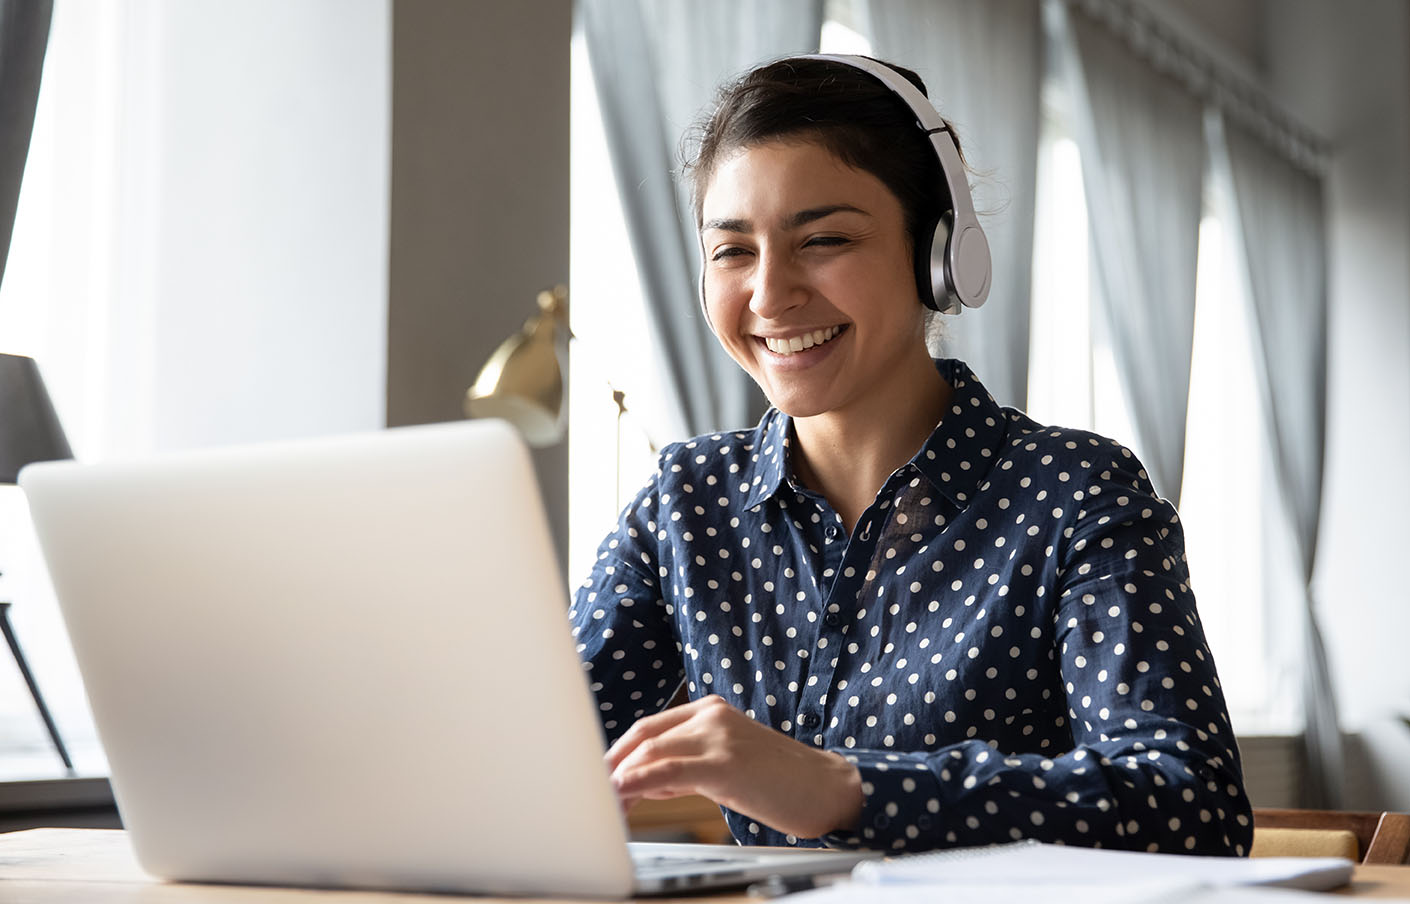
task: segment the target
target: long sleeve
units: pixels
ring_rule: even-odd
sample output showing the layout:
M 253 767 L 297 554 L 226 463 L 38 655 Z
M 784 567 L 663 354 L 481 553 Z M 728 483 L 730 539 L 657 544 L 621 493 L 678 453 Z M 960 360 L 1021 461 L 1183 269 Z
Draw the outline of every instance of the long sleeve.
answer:
M 680 646 L 672 624 L 673 605 L 663 600 L 659 579 L 660 557 L 655 542 L 654 512 L 659 496 L 659 472 L 623 512 L 615 530 L 602 542 L 591 574 L 576 592 L 570 615 L 573 633 L 599 707 L 608 743 L 615 741 L 637 718 L 662 710 L 681 684 L 683 673 Z
M 1096 470 L 1071 500 L 1054 499 L 1054 507 L 1071 506 L 1055 557 L 1057 597 L 1050 609 L 1051 655 L 1058 659 L 1073 745 L 1060 755 L 1004 754 L 982 740 L 968 740 L 931 751 L 839 750 L 862 771 L 866 804 L 857 832 L 828 836 L 829 843 L 899 849 L 992 843 L 1024 838 L 1118 848 L 1246 854 L 1252 831 L 1232 730 L 1190 590 L 1178 518 L 1169 504 L 1157 499 L 1131 453 L 1117 447 L 1110 468 Z M 1035 624 L 1034 637 L 1046 632 Z

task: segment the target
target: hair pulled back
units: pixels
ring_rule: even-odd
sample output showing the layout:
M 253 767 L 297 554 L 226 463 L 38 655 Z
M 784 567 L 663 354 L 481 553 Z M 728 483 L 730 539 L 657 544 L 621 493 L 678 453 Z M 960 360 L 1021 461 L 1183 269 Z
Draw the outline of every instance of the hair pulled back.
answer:
M 720 163 L 733 152 L 773 141 L 806 141 L 819 143 L 846 165 L 873 174 L 897 197 L 905 214 L 905 227 L 913 249 L 929 246 L 929 236 L 950 204 L 936 154 L 906 103 L 872 75 L 855 67 L 829 60 L 793 57 L 765 64 L 720 87 L 711 110 L 687 133 L 683 153 L 697 227 L 701 221 L 703 198 Z M 879 61 L 898 72 L 925 94 L 927 89 L 918 75 L 903 67 Z

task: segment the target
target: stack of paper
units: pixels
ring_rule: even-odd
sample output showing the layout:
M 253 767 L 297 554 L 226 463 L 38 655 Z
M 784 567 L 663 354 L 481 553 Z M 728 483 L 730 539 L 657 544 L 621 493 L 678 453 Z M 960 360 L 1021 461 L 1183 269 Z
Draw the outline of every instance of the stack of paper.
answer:
M 855 881 L 876 884 L 909 883 L 963 883 L 1001 879 L 1008 884 L 1073 884 L 1096 885 L 1167 881 L 1214 886 L 1278 886 L 1322 891 L 1348 884 L 1354 864 L 1345 858 L 1242 858 L 1133 852 L 1044 844 L 1032 840 L 1008 845 L 950 850 L 861 863 L 852 873 Z
M 1279 858 L 1249 859 L 1114 851 L 1043 844 L 1029 841 L 1008 845 L 937 852 L 862 863 L 853 870 L 852 880 L 792 897 L 801 904 L 957 904 L 968 901 L 998 904 L 1009 901 L 1051 904 L 1306 904 L 1311 895 L 1288 889 L 1325 890 L 1349 883 L 1354 864 L 1343 858 Z

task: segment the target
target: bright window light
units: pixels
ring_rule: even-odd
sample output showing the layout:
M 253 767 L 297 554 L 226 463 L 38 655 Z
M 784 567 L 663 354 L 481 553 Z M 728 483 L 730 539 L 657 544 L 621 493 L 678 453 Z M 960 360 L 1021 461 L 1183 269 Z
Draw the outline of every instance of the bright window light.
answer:
M 1219 216 L 1225 200 L 1212 196 L 1200 230 L 1195 327 L 1182 497 L 1179 503 L 1192 582 L 1200 614 L 1235 725 L 1243 733 L 1274 733 L 1295 730 L 1296 708 L 1273 692 L 1283 670 L 1272 658 L 1274 625 L 1266 618 L 1264 583 L 1269 552 L 1261 525 L 1265 478 L 1262 412 L 1258 402 L 1252 342 L 1237 251 Z M 1109 340 L 1093 312 L 1088 221 L 1079 149 L 1065 128 L 1066 114 L 1062 96 L 1049 92 L 1039 156 L 1028 412 L 1039 422 L 1091 430 L 1118 440 L 1142 455 Z
M 576 338 L 572 346 L 569 459 L 570 476 L 568 581 L 573 587 L 589 574 L 598 543 L 612 528 L 618 513 L 655 469 L 652 423 L 672 420 L 663 413 L 667 402 L 660 390 L 661 360 L 652 338 L 603 127 L 584 37 L 580 32 L 573 37 L 571 73 L 570 324 Z M 613 397 L 614 390 L 622 391 L 629 413 L 621 418 L 618 454 L 618 408 Z M 681 437 L 661 436 L 659 442 Z

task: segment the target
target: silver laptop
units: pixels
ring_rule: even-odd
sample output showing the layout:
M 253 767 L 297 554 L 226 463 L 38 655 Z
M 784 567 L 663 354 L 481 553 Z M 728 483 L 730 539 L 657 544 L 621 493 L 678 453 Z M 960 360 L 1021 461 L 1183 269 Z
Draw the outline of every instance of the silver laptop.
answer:
M 566 600 L 530 462 L 518 436 L 503 422 L 481 421 L 166 456 L 129 463 L 34 465 L 20 475 L 110 765 L 117 804 L 142 866 L 156 876 L 176 880 L 508 894 L 619 897 L 847 869 L 864 855 L 688 845 L 631 845 L 603 761 L 603 733 L 566 621 Z

